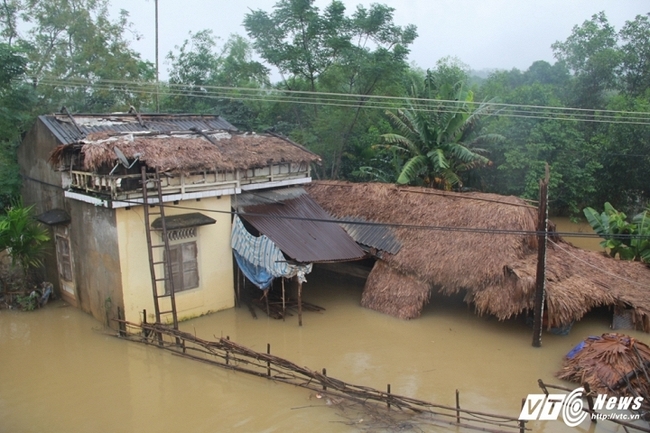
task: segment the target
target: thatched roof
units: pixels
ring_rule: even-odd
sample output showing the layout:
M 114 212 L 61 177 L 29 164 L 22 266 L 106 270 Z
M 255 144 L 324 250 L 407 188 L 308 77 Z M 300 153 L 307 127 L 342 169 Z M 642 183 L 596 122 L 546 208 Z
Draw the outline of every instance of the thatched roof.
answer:
M 114 149 L 118 148 L 130 161 L 137 157 L 149 168 L 158 168 L 161 172 L 170 171 L 183 172 L 245 169 L 264 167 L 272 163 L 303 163 L 320 162 L 320 157 L 299 145 L 279 136 L 266 134 L 251 134 L 220 131 L 213 131 L 203 134 L 189 132 L 161 135 L 129 134 L 111 135 L 107 133 L 94 133 L 77 143 L 58 146 L 52 153 L 49 161 L 54 165 L 59 165 L 71 154 L 78 153 L 82 160 L 82 170 L 92 172 L 103 166 L 114 166 L 118 160 Z
M 601 394 L 607 394 L 611 396 L 643 397 L 647 408 L 650 392 L 650 382 L 648 378 L 650 367 L 650 347 L 639 341 L 626 335 L 615 333 L 608 333 L 598 337 L 590 337 L 583 341 L 577 346 L 565 357 L 562 369 L 555 375 L 559 378 L 580 384 L 588 383 L 592 391 Z
M 364 293 L 364 306 L 405 319 L 418 317 L 422 307 L 428 300 L 428 293 L 423 295 L 423 287 L 446 294 L 465 293 L 465 300 L 474 305 L 479 314 L 492 314 L 503 320 L 532 309 L 537 258 L 537 237 L 521 232 L 534 232 L 536 228 L 537 210 L 519 198 L 480 193 L 458 193 L 374 183 L 314 182 L 305 188 L 321 206 L 338 218 L 362 218 L 368 221 L 400 225 L 392 228 L 402 245 L 401 251 L 393 255 L 384 253 L 369 276 Z M 546 286 L 549 326 L 561 326 L 578 319 L 595 306 L 624 305 L 634 308 L 643 328 L 650 331 L 650 297 L 645 294 L 650 288 L 650 269 L 639 263 L 614 260 L 598 253 L 581 250 L 559 239 L 548 242 Z M 486 229 L 477 231 L 467 231 L 462 229 Z M 491 230 L 501 234 L 486 233 Z

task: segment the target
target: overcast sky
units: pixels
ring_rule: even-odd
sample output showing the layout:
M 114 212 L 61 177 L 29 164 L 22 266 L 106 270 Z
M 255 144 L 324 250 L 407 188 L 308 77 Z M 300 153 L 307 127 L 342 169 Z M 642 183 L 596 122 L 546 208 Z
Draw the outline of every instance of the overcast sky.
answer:
M 637 15 L 650 13 L 650 1 L 644 0 L 377 0 L 370 1 L 343 0 L 347 7 L 347 15 L 351 15 L 358 4 L 368 6 L 372 3 L 382 3 L 394 8 L 394 22 L 399 25 L 416 24 L 419 36 L 411 47 L 410 61 L 425 69 L 434 67 L 439 59 L 449 56 L 456 57 L 475 70 L 517 68 L 525 71 L 535 60 L 554 61 L 550 45 L 558 40 L 565 41 L 575 25 L 579 25 L 602 10 L 618 32 L 627 20 L 633 20 Z M 224 40 L 234 33 L 247 36 L 242 24 L 246 12 L 259 9 L 271 12 L 277 0 L 159 0 L 159 49 L 161 78 L 166 79 L 168 65 L 164 57 L 176 46 L 181 45 L 191 32 L 209 29 Z M 115 18 L 120 9 L 125 9 L 142 39 L 133 42 L 132 47 L 148 60 L 155 61 L 155 0 L 110 0 Z M 316 5 L 322 10 L 331 0 L 316 0 Z

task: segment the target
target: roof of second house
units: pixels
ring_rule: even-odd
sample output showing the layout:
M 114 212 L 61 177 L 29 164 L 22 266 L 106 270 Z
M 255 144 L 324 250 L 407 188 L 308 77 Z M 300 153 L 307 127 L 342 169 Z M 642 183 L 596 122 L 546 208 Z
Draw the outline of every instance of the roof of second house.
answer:
M 318 204 L 337 218 L 346 219 L 357 218 L 389 224 L 402 247 L 396 254 L 384 254 L 372 271 L 368 279 L 362 305 L 402 318 L 418 317 L 433 288 L 444 294 L 464 292 L 466 301 L 473 304 L 479 314 L 490 313 L 504 320 L 533 308 L 536 283 L 537 244 L 536 231 L 537 210 L 519 198 L 481 193 L 456 193 L 413 187 L 402 187 L 390 184 L 354 183 L 328 181 L 313 183 L 304 187 Z M 562 326 L 579 319 L 591 309 L 600 306 L 619 306 L 633 308 L 637 325 L 650 333 L 650 298 L 646 295 L 650 282 L 650 269 L 642 263 L 615 260 L 600 253 L 579 249 L 560 239 L 553 239 L 548 242 L 546 284 L 549 326 Z
M 346 261 L 364 258 L 365 253 L 335 220 L 322 208 L 301 188 L 293 188 L 246 193 L 237 198 L 237 208 L 241 212 L 240 216 L 269 238 L 291 259 L 303 263 Z

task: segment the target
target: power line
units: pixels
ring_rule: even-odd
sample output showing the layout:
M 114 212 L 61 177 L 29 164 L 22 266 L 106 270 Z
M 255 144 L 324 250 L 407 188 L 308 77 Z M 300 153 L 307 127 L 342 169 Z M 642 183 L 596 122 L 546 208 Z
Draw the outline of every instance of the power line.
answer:
M 202 211 L 221 214 L 271 218 L 324 223 L 343 224 L 380 227 L 399 229 L 436 231 L 462 233 L 500 235 L 539 236 L 547 235 L 551 237 L 557 236 L 566 237 L 595 238 L 603 238 L 595 233 L 561 232 L 548 232 L 533 230 L 503 229 L 428 225 L 423 225 L 400 223 L 392 223 L 338 219 L 324 219 L 293 216 L 264 214 L 247 212 L 217 210 L 178 205 L 171 205 L 163 203 L 162 205 L 169 208 L 198 211 Z M 610 237 L 621 240 L 634 239 L 650 239 L 650 235 L 645 235 L 617 234 Z M 66 191 L 66 188 L 23 175 L 22 178 L 62 190 Z M 141 201 L 125 199 L 115 200 L 116 201 L 140 206 L 144 205 Z
M 371 108 L 388 109 L 396 109 L 395 105 L 379 105 L 371 99 L 380 98 L 380 102 L 400 101 L 404 104 L 414 100 L 409 98 L 369 95 L 354 95 L 336 94 L 343 98 L 323 98 L 323 95 L 332 95 L 327 93 L 309 92 L 291 92 L 261 89 L 231 88 L 214 87 L 225 91 L 211 93 L 206 91 L 213 86 L 201 86 L 203 93 L 174 91 L 168 91 L 167 95 L 214 99 L 234 99 L 273 102 L 290 102 L 315 105 Z M 465 105 L 476 105 L 483 107 L 498 108 L 498 116 L 511 116 L 532 117 L 536 114 L 543 114 L 542 118 L 557 118 L 561 115 L 573 117 L 563 117 L 561 119 L 593 121 L 613 121 L 630 123 L 638 121 L 644 124 L 650 121 L 650 117 L 638 116 L 631 116 L 645 113 L 600 110 L 570 109 L 559 107 L 546 107 L 506 104 L 465 102 L 438 100 L 415 100 L 441 104 L 437 107 L 424 107 L 420 106 L 412 107 L 415 111 L 444 112 L 457 113 L 457 107 Z M 112 86 L 118 84 L 137 85 L 137 83 L 122 81 L 90 83 L 85 81 L 55 80 L 45 79 L 41 83 L 55 86 L 59 85 L 69 87 L 85 88 L 89 86 L 103 90 L 117 90 Z M 132 87 L 120 90 L 137 92 L 152 93 L 152 89 Z M 533 110 L 533 108 L 551 110 L 558 113 L 553 117 L 545 111 Z M 303 96 L 288 96 L 283 93 L 299 93 Z M 186 85 L 174 85 L 170 87 L 181 89 Z M 513 110 L 512 107 L 522 107 L 528 110 Z M 613 114 L 627 116 L 623 120 Z M 305 99 L 312 96 L 317 99 Z M 244 92 L 254 92 L 248 95 Z M 267 94 L 262 96 L 258 94 Z
M 595 110 L 574 108 L 483 102 L 456 101 L 386 96 L 331 93 L 323 92 L 293 91 L 270 89 L 256 89 L 233 87 L 201 86 L 201 93 L 194 91 L 186 92 L 180 91 L 189 86 L 182 84 L 166 84 L 169 88 L 166 95 L 193 98 L 237 100 L 255 102 L 270 102 L 350 108 L 359 108 L 393 110 L 414 101 L 423 104 L 438 104 L 438 107 L 410 105 L 409 110 L 425 112 L 450 113 L 457 113 L 459 108 L 465 106 L 475 106 L 479 108 L 488 108 L 494 111 L 485 115 L 504 117 L 572 121 L 599 123 L 641 125 L 650 125 L 650 113 L 607 110 Z M 155 94 L 156 88 L 150 83 L 114 80 L 99 80 L 91 83 L 86 80 L 70 79 L 65 80 L 44 78 L 40 83 L 44 85 L 78 88 L 92 88 L 100 90 Z M 121 89 L 114 86 L 127 86 Z

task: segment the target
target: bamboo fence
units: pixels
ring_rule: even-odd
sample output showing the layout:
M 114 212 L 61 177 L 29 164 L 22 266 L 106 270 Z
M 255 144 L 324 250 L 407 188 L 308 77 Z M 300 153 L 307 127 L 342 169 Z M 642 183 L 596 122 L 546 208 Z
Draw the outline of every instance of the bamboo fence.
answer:
M 176 355 L 228 369 L 311 390 L 311 396 L 320 399 L 326 404 L 339 409 L 340 415 L 347 419 L 344 423 L 357 426 L 360 430 L 373 431 L 403 431 L 407 429 L 422 431 L 422 426 L 452 425 L 460 428 L 495 433 L 523 432 L 532 430 L 515 417 L 482 412 L 460 408 L 460 393 L 456 390 L 456 407 L 442 405 L 392 393 L 388 384 L 386 391 L 348 383 L 327 375 L 326 369 L 318 371 L 302 367 L 288 360 L 271 354 L 271 347 L 268 343 L 266 353 L 256 351 L 234 342 L 227 337 L 212 341 L 202 339 L 194 335 L 159 324 L 142 323 L 138 324 L 118 319 L 120 327 L 119 337 L 169 350 Z

